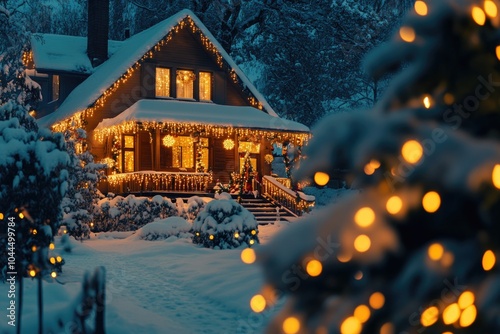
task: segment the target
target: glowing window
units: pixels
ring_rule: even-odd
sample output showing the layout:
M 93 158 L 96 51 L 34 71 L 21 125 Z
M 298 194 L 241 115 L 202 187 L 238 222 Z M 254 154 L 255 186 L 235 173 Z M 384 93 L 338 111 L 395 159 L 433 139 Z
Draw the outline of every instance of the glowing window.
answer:
M 156 80 L 155 93 L 156 97 L 170 97 L 170 70 L 169 68 L 165 68 L 157 67 L 156 70 Z
M 187 98 L 192 99 L 194 90 L 194 81 L 196 77 L 193 71 L 185 70 L 177 70 L 176 79 L 177 98 Z
M 210 101 L 212 99 L 211 95 L 212 77 L 211 73 L 207 72 L 200 72 L 199 75 L 199 99 L 202 100 Z
M 260 144 L 256 144 L 252 142 L 239 142 L 238 152 L 243 153 L 244 153 L 248 152 L 252 154 L 259 154 L 260 152 Z
M 125 151 L 124 154 L 124 158 L 125 162 L 124 169 L 125 172 L 133 172 L 134 170 L 134 151 Z
M 59 75 L 53 75 L 52 78 L 52 99 L 53 101 L 58 99 L 60 94 L 60 80 Z
M 176 142 L 172 147 L 172 153 L 173 157 L 172 166 L 176 168 L 194 168 L 194 158 L 193 139 L 188 136 L 180 136 L 176 138 Z
M 123 138 L 123 160 L 124 164 L 123 169 L 124 172 L 133 172 L 135 169 L 134 159 L 135 151 L 134 153 L 135 143 L 135 137 L 130 135 L 124 135 Z
M 201 148 L 201 163 L 205 170 L 206 171 L 208 170 L 209 166 L 209 139 L 207 138 L 200 138 L 200 140 L 199 144 Z
M 124 148 L 129 148 L 133 149 L 134 147 L 134 136 L 124 136 Z

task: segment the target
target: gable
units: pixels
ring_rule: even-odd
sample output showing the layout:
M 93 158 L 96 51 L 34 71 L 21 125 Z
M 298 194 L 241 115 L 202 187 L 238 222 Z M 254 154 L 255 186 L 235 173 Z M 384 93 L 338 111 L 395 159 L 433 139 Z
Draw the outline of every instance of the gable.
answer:
M 107 97 L 130 78 L 134 72 L 172 41 L 174 36 L 184 29 L 189 29 L 199 40 L 204 49 L 209 53 L 221 70 L 225 72 L 241 90 L 242 94 L 247 96 L 249 104 L 260 109 L 273 116 L 277 117 L 277 115 L 267 102 L 224 50 L 198 18 L 190 10 L 183 10 L 177 14 L 140 33 L 133 36 L 124 42 L 121 47 L 109 60 L 104 63 L 86 80 L 71 93 L 57 111 L 39 120 L 39 125 L 48 127 L 52 126 L 57 131 L 58 127 L 65 128 L 64 123 L 58 123 L 73 117 L 77 119 L 84 119 L 92 116 L 96 106 L 102 106 L 106 101 Z

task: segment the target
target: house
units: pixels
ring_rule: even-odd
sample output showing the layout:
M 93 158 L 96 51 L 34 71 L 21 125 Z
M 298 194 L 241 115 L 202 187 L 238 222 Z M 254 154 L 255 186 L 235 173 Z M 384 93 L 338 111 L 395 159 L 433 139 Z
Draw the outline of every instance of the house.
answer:
M 95 156 L 97 161 L 105 161 L 109 164 L 107 183 L 102 185 L 104 191 L 114 192 L 171 190 L 176 191 L 207 191 L 214 181 L 228 182 L 232 172 L 239 174 L 246 161 L 261 175 L 269 175 L 273 145 L 290 142 L 300 146 L 310 137 L 309 129 L 302 124 L 280 118 L 194 13 L 188 10 L 183 10 L 169 18 L 123 41 L 108 41 L 109 5 L 107 1 L 89 0 L 89 25 L 88 38 L 45 34 L 34 35 L 31 53 L 25 54 L 25 62 L 30 65 L 32 78 L 41 84 L 44 100 L 37 111 L 38 124 L 56 131 L 63 131 L 69 127 L 83 127 L 88 133 L 87 147 Z

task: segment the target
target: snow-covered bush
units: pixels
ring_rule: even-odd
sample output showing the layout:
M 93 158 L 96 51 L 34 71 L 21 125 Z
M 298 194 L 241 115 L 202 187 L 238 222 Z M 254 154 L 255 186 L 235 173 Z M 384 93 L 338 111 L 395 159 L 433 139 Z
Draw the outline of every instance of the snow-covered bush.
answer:
M 178 216 L 183 218 L 186 219 L 188 218 L 187 213 L 187 209 L 186 204 L 182 198 L 178 197 L 176 200 L 175 204 L 177 209 L 178 215 Z
M 258 235 L 258 225 L 256 220 L 252 213 L 233 200 L 220 199 L 222 200 L 214 200 L 208 203 L 205 207 L 198 215 L 193 223 L 193 243 L 202 245 L 208 248 L 230 249 L 246 244 L 250 246 L 259 242 Z
M 156 219 L 162 219 L 174 216 L 177 216 L 177 209 L 170 199 L 158 195 L 150 199 L 146 197 L 137 197 L 133 195 L 126 196 L 128 197 L 117 196 L 111 199 L 107 198 L 101 199 L 98 203 L 97 211 L 94 215 L 94 225 L 93 229 L 95 232 L 112 231 L 133 231 Z
M 93 220 L 93 216 L 98 200 L 103 196 L 99 191 L 97 187 L 99 182 L 104 176 L 103 171 L 107 165 L 95 163 L 93 155 L 86 149 L 86 133 L 83 129 L 77 128 L 70 128 L 65 131 L 64 135 L 69 155 L 70 155 L 69 184 L 68 192 L 63 200 L 62 205 L 64 213 L 62 224 L 67 226 L 68 233 L 77 239 L 81 239 L 88 238 L 90 234 L 90 224 Z
M 155 240 L 166 239 L 173 236 L 173 237 L 184 238 L 193 236 L 189 233 L 192 227 L 193 226 L 184 219 L 180 217 L 171 217 L 164 219 L 160 220 L 149 223 L 137 230 L 136 235 L 137 238 L 147 240 Z
M 188 221 L 194 221 L 198 215 L 200 211 L 204 209 L 205 205 L 205 203 L 203 199 L 198 196 L 191 196 L 187 201 L 187 210 L 186 214 L 187 214 Z

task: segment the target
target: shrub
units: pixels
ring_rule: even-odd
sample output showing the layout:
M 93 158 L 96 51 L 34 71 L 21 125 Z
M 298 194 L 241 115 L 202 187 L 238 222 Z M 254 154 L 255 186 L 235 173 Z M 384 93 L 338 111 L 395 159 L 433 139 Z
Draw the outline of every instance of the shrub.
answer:
M 189 232 L 193 226 L 184 219 L 180 217 L 171 217 L 165 219 L 152 222 L 147 224 L 141 228 L 136 232 L 136 238 L 140 239 L 149 240 L 157 240 L 166 239 L 170 237 L 177 237 L 181 238 L 190 237 L 191 235 Z
M 193 243 L 202 245 L 208 248 L 230 249 L 238 247 L 243 244 L 252 245 L 259 242 L 258 237 L 258 226 L 254 216 L 249 211 L 233 200 L 220 199 L 212 201 L 206 205 L 204 210 L 199 213 L 193 224 Z
M 187 209 L 187 219 L 192 222 L 195 220 L 201 210 L 203 210 L 206 204 L 203 199 L 197 196 L 192 196 L 194 197 L 190 197 L 187 201 L 188 206 Z

